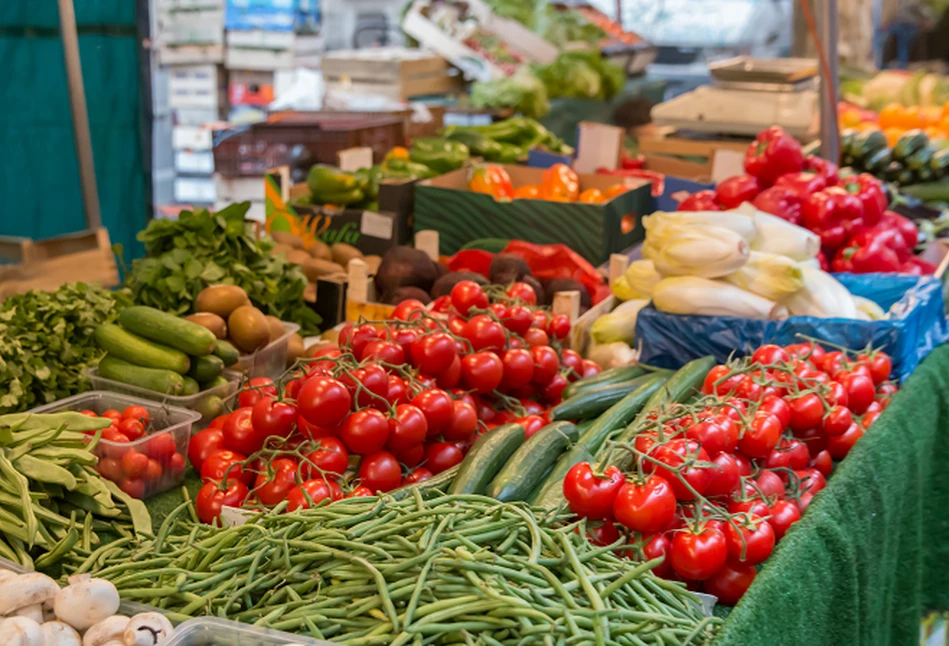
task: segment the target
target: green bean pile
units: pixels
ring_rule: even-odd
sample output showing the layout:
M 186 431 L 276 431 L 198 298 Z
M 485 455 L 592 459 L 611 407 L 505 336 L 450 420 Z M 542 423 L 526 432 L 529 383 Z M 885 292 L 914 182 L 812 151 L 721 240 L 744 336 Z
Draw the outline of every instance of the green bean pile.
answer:
M 45 569 L 55 565 L 62 557 L 89 554 L 101 544 L 120 536 L 134 537 L 137 532 L 152 532 L 151 520 L 144 503 L 130 497 L 96 471 L 97 457 L 92 452 L 97 436 L 86 436 L 83 431 L 97 431 L 112 423 L 107 419 L 87 417 L 75 411 L 49 414 L 22 413 L 0 416 L 0 555 L 29 569 Z
M 399 502 L 391 497 L 346 499 L 305 511 L 264 514 L 241 526 L 217 529 L 184 519 L 185 504 L 167 517 L 155 538 L 132 550 L 103 548 L 78 569 L 112 581 L 124 599 L 157 605 L 173 619 L 209 614 L 349 645 L 499 644 L 700 644 L 710 641 L 719 620 L 703 616 L 693 596 L 680 585 L 660 579 L 648 572 L 655 562 L 639 564 L 617 557 L 610 548 L 594 547 L 577 533 L 577 524 L 557 527 L 536 518 L 527 507 L 473 495 L 438 495 L 426 501 L 417 493 Z

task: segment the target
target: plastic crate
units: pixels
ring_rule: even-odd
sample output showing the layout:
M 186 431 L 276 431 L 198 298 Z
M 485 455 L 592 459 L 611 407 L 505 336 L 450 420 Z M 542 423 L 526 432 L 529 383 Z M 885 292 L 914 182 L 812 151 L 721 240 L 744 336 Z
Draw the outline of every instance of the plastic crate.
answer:
M 250 176 L 264 176 L 271 168 L 306 161 L 306 165 L 318 163 L 337 165 L 339 151 L 356 147 L 372 148 L 375 162 L 380 162 L 388 151 L 405 143 L 405 123 L 401 117 L 368 113 L 330 112 L 292 112 L 275 114 L 265 122 L 237 128 L 215 131 L 213 148 L 215 172 L 227 177 Z M 300 145 L 304 150 L 293 150 Z
M 202 424 L 208 423 L 215 417 L 225 412 L 223 403 L 226 398 L 235 393 L 243 377 L 241 373 L 226 369 L 222 374 L 228 381 L 228 383 L 188 396 L 173 396 L 132 385 L 112 380 L 99 375 L 97 366 L 87 369 L 86 374 L 93 389 L 126 394 L 152 401 L 162 402 L 170 406 L 187 409 L 198 413 Z
M 123 487 L 131 496 L 146 498 L 179 484 L 184 481 L 187 451 L 193 424 L 201 418 L 200 414 L 194 411 L 116 392 L 90 391 L 34 408 L 31 413 L 52 413 L 66 411 L 92 410 L 99 414 L 112 408 L 121 412 L 128 406 L 142 406 L 149 412 L 150 422 L 143 437 L 128 443 L 122 443 L 101 439 L 93 451 L 100 459 L 98 467 L 101 475 L 118 483 L 123 482 L 122 459 L 126 454 L 136 452 L 145 454 L 159 463 L 162 472 L 156 477 L 143 477 L 144 486 L 140 497 L 134 490 Z M 168 443 L 163 437 L 171 437 L 174 444 L 174 451 L 159 447 L 161 443 Z M 105 459 L 113 459 L 115 463 L 108 463 Z
M 169 638 L 161 646 L 336 646 L 331 642 L 323 641 L 268 629 L 261 628 L 213 617 L 204 617 L 189 620 L 179 625 Z
M 300 327 L 298 324 L 283 322 L 284 334 L 260 350 L 252 354 L 241 356 L 238 362 L 231 369 L 241 372 L 250 378 L 261 377 L 266 377 L 276 380 L 287 368 L 287 355 L 290 336 L 299 331 Z

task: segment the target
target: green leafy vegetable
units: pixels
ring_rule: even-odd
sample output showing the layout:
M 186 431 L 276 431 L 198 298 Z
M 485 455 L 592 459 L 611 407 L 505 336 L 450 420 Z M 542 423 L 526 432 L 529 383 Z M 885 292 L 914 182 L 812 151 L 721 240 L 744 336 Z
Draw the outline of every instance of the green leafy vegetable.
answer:
M 0 413 L 18 412 L 73 395 L 88 389 L 82 372 L 86 366 L 97 362 L 103 354 L 94 340 L 93 331 L 98 325 L 115 320 L 118 308 L 126 303 L 123 295 L 81 283 L 66 284 L 53 292 L 33 291 L 9 297 L 0 303 Z
M 597 50 L 562 52 L 551 65 L 537 67 L 537 73 L 546 86 L 548 96 L 555 98 L 563 97 L 572 98 L 608 99 L 619 93 L 625 81 L 625 74 L 622 68 L 606 61 Z
M 266 313 L 301 325 L 301 333 L 305 335 L 317 332 L 321 318 L 304 303 L 303 294 L 308 282 L 300 266 L 286 261 L 282 256 L 272 254 L 273 242 L 268 239 L 257 239 L 247 228 L 244 217 L 249 208 L 249 202 L 229 206 L 213 214 L 204 209 L 182 212 L 176 220 L 155 219 L 136 237 L 145 244 L 147 257 L 135 260 L 125 279 L 135 302 L 178 314 L 190 313 L 199 292 L 210 284 L 235 284 L 245 289 L 252 303 Z
M 511 76 L 486 82 L 479 82 L 472 85 L 471 97 L 472 103 L 475 107 L 484 108 L 511 108 L 515 109 L 525 116 L 535 118 L 541 117 L 548 113 L 550 108 L 545 87 L 541 80 L 524 68 Z

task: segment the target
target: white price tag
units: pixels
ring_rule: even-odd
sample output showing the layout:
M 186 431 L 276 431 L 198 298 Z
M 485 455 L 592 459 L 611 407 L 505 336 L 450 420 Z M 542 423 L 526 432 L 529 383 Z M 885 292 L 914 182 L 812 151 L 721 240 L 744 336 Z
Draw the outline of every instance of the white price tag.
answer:
M 392 218 L 370 211 L 364 211 L 361 219 L 360 230 L 361 234 L 388 240 L 392 239 L 393 233 L 393 223 Z
M 339 165 L 340 170 L 347 172 L 353 172 L 363 168 L 370 168 L 373 164 L 373 153 L 371 148 L 367 147 L 360 147 L 342 150 L 338 153 Z
M 744 157 L 744 153 L 737 151 L 725 149 L 715 150 L 712 160 L 711 178 L 713 183 L 717 184 L 725 179 L 745 173 L 743 165 Z
M 605 168 L 609 170 L 615 170 L 618 166 L 625 131 L 619 127 L 596 123 L 581 122 L 578 126 L 578 140 L 577 155 L 573 170 L 580 174 L 594 173 L 599 168 Z

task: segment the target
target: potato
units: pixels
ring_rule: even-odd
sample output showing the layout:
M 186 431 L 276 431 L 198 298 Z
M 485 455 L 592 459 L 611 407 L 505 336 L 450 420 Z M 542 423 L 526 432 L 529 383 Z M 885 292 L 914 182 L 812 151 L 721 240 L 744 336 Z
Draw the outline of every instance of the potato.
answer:
M 355 258 L 363 258 L 362 252 L 350 245 L 343 243 L 337 243 L 331 246 L 332 257 L 335 262 L 343 266 L 344 268 L 348 266 L 349 261 Z

